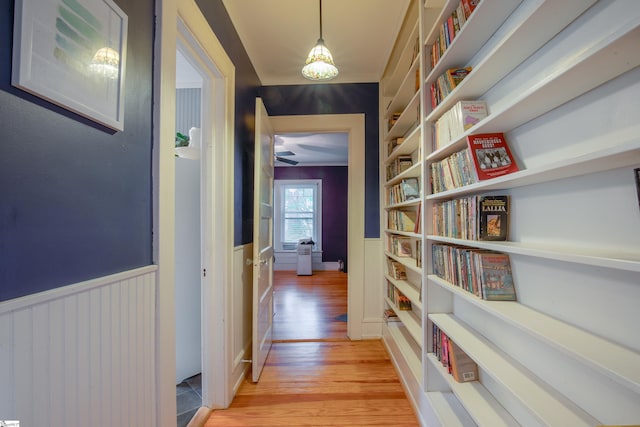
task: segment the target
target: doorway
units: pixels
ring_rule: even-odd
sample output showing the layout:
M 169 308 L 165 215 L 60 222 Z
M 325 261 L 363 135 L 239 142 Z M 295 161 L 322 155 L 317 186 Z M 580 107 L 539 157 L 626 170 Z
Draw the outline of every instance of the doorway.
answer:
M 300 133 L 320 133 L 343 132 L 348 133 L 348 171 L 347 186 L 348 190 L 347 215 L 347 256 L 349 263 L 347 282 L 347 334 L 350 339 L 358 340 L 369 335 L 369 326 L 374 332 L 370 334 L 374 336 L 380 326 L 377 319 L 368 320 L 365 316 L 364 305 L 369 302 L 365 294 L 364 276 L 365 243 L 364 234 L 364 175 L 365 171 L 364 162 L 364 114 L 341 114 L 339 115 L 320 115 L 274 116 L 270 118 L 275 134 Z
M 175 168 L 175 255 L 176 384 L 177 427 L 185 427 L 202 405 L 202 330 L 201 301 L 202 289 L 202 221 L 201 184 L 205 170 L 201 166 L 202 87 L 204 78 L 193 65 L 194 59 L 189 56 L 189 52 L 183 52 L 182 44 L 178 43 L 176 54 L 176 145 Z

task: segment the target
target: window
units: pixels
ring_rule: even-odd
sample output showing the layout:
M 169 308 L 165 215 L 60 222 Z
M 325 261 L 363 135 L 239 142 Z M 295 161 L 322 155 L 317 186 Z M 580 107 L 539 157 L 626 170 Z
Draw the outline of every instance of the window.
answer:
M 274 180 L 275 204 L 274 231 L 274 249 L 283 251 L 296 250 L 299 239 L 311 238 L 315 243 L 314 250 L 321 250 L 321 215 L 322 211 L 321 196 L 321 180 Z

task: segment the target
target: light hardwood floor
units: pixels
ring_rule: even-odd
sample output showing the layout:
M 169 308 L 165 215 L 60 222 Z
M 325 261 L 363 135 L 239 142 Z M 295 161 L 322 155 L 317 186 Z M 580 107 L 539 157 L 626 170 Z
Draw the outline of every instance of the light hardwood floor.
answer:
M 346 274 L 337 272 L 314 272 L 314 276 L 296 276 L 294 272 L 275 272 L 275 297 L 274 337 L 278 340 L 273 346 L 258 384 L 244 382 L 229 409 L 213 412 L 205 424 L 206 427 L 339 426 L 418 426 L 415 416 L 383 345 L 380 340 L 350 341 L 346 338 L 346 324 L 340 316 L 346 313 Z

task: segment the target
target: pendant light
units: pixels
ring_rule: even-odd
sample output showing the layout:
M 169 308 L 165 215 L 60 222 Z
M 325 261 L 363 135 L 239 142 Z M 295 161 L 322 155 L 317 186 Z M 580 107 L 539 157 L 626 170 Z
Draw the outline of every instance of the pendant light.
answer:
M 320 10 L 319 17 L 320 27 L 320 36 L 315 47 L 312 48 L 307 58 L 306 63 L 302 70 L 302 73 L 305 78 L 316 81 L 326 80 L 330 80 L 338 75 L 338 70 L 333 61 L 332 55 L 325 45 L 322 35 L 322 0 L 319 0 Z

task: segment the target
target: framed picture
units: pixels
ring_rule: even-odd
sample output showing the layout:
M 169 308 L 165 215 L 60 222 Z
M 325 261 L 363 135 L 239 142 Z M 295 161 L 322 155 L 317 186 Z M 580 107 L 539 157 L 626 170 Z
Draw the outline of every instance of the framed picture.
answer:
M 128 17 L 112 0 L 16 0 L 15 5 L 12 76 L 12 84 L 17 87 L 113 129 L 123 131 L 124 85 Z
M 637 193 L 638 200 L 639 206 L 640 208 L 640 168 L 635 168 L 634 171 L 635 181 Z

